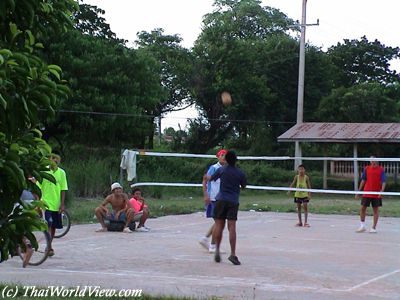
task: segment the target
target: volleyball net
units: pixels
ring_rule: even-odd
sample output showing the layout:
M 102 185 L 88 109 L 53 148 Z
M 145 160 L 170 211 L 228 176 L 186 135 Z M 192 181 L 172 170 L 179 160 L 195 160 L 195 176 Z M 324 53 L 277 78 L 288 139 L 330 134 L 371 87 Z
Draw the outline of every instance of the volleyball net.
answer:
M 247 185 L 246 189 L 252 190 L 282 192 L 289 192 L 301 191 L 321 194 L 352 195 L 365 195 L 400 196 L 400 192 L 392 188 L 397 186 L 397 176 L 400 170 L 400 158 L 342 157 L 302 157 L 280 156 L 238 156 L 238 167 L 242 169 L 246 175 L 248 183 L 252 183 L 258 181 L 256 185 L 252 184 Z M 216 163 L 216 155 L 202 154 L 172 153 L 155 152 L 130 150 L 135 158 L 134 160 L 137 165 L 137 181 L 129 185 L 133 188 L 146 186 L 153 187 L 165 187 L 202 188 L 201 179 L 205 169 L 197 166 L 205 165 L 205 160 L 209 163 Z M 255 161 L 259 164 L 274 162 L 274 168 L 278 169 L 281 162 L 293 162 L 297 160 L 302 160 L 306 165 L 312 162 L 324 163 L 314 168 L 314 173 L 319 171 L 322 177 L 336 178 L 338 180 L 344 180 L 348 183 L 354 183 L 353 189 L 342 189 L 322 188 L 300 189 L 288 187 L 296 173 L 293 169 L 293 166 L 291 170 L 286 169 L 287 176 L 286 180 L 280 180 L 273 182 L 269 180 L 254 180 L 253 175 L 256 171 L 247 172 L 242 167 L 241 163 L 246 162 L 250 164 Z M 141 169 L 140 167 L 141 159 L 147 157 L 152 157 L 158 161 L 157 164 L 163 168 L 165 173 L 170 174 L 175 172 L 179 172 L 177 164 L 171 166 L 165 161 L 169 158 L 177 158 L 183 161 L 196 159 L 201 159 L 203 163 L 189 165 L 188 168 L 192 168 L 192 173 L 196 173 L 196 167 L 198 173 L 195 177 L 187 176 L 186 180 L 178 180 L 181 182 L 174 182 L 164 177 L 162 181 L 156 176 L 146 176 L 141 182 Z M 387 180 L 394 184 L 387 184 L 387 188 L 385 192 L 367 192 L 357 190 L 359 179 L 363 166 L 367 165 L 371 161 L 378 161 L 385 169 Z M 335 168 L 335 163 L 340 162 L 347 162 L 348 169 L 345 177 L 342 173 L 332 174 L 327 174 L 327 163 L 330 162 L 330 171 Z M 357 179 L 354 176 L 354 168 L 356 168 Z M 167 170 L 170 166 L 171 170 Z

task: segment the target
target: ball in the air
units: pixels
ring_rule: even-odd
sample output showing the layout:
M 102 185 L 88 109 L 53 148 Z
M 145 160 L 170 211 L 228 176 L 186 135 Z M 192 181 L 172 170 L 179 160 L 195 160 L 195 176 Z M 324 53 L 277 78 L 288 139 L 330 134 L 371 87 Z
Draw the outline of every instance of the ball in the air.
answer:
M 231 104 L 232 103 L 232 99 L 230 93 L 226 91 L 225 91 L 221 93 L 221 97 L 222 103 L 224 106 L 227 106 Z

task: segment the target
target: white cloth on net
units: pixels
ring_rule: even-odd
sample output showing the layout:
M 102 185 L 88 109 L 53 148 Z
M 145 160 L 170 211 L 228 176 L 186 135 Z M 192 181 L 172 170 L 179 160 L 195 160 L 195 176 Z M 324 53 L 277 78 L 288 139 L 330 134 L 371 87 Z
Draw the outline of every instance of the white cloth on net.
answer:
M 131 181 L 136 178 L 137 174 L 136 173 L 136 151 L 128 150 L 126 148 L 122 154 L 120 166 L 122 169 L 126 170 L 127 174 L 127 181 Z

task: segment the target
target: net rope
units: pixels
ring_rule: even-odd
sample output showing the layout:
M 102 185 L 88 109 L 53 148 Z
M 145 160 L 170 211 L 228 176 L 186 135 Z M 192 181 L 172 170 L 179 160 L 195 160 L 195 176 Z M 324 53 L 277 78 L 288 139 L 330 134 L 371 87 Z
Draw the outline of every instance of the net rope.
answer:
M 360 157 L 302 157 L 280 156 L 238 156 L 238 160 L 267 160 L 271 161 L 286 160 L 293 160 L 322 161 L 364 161 L 371 162 L 369 161 L 392 162 L 400 162 L 400 158 Z M 394 196 L 400 196 L 400 192 L 370 192 L 364 191 L 344 190 L 322 189 L 304 189 L 284 187 L 261 186 L 255 185 L 247 185 L 246 189 L 258 190 L 294 192 L 299 191 L 315 193 L 335 194 L 352 195 L 371 195 Z M 139 150 L 134 152 L 138 155 L 145 156 L 172 157 L 197 158 L 206 158 L 215 159 L 215 155 L 201 154 L 174 153 L 152 152 Z M 139 182 L 131 184 L 131 188 L 142 186 L 188 187 L 202 187 L 202 184 L 198 183 L 154 182 Z

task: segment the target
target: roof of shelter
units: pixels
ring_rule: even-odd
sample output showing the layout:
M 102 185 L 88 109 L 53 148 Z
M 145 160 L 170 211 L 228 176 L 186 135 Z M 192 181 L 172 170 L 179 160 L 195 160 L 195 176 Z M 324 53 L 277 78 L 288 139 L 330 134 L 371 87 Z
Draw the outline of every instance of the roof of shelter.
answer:
M 375 143 L 379 142 L 390 143 L 400 143 L 400 123 L 315 123 L 314 122 L 297 124 L 278 137 L 278 142 L 292 142 L 296 141 L 303 142 L 327 142 L 350 143 L 358 143 L 371 142 Z

